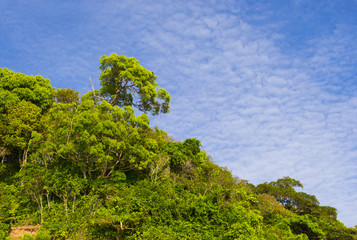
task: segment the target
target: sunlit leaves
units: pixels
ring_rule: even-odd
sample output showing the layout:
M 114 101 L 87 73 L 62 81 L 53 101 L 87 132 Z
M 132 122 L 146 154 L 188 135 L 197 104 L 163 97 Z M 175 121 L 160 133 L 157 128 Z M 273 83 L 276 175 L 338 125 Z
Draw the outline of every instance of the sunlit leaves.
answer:
M 102 71 L 100 79 L 102 87 L 100 90 L 101 95 L 111 103 L 111 105 L 122 106 L 133 106 L 144 112 L 150 112 L 155 115 L 160 112 L 165 113 L 169 111 L 170 103 L 170 96 L 165 89 L 157 87 L 156 79 L 156 75 L 139 64 L 139 61 L 132 57 L 128 58 L 114 53 L 109 56 L 103 55 L 100 60 L 100 68 Z
M 11 105 L 13 105 L 22 100 L 30 102 L 34 104 L 43 110 L 48 109 L 51 105 L 53 101 L 53 95 L 54 89 L 51 87 L 49 79 L 45 79 L 41 76 L 30 76 L 20 73 L 15 73 L 5 68 L 0 69 L 0 104 L 2 111 L 7 109 Z
M 79 94 L 77 90 L 77 92 L 73 89 L 57 89 L 57 90 L 55 93 L 55 98 L 56 102 L 62 103 L 66 103 L 79 102 Z
M 145 145 L 144 133 L 148 128 L 149 120 L 146 115 L 136 117 L 133 110 L 129 107 L 122 109 L 116 106 L 112 106 L 105 101 L 96 106 L 91 98 L 82 98 L 81 104 L 61 104 L 63 103 L 54 104 L 47 117 L 48 130 L 42 140 L 37 142 L 33 142 L 34 146 L 38 148 L 38 151 L 43 152 L 43 158 L 50 148 L 53 154 L 52 158 L 57 160 L 52 164 L 60 164 L 69 160 L 75 165 L 85 178 L 92 176 L 100 176 L 107 177 L 112 173 L 114 169 L 125 170 L 133 168 L 140 168 L 146 165 L 152 158 Z

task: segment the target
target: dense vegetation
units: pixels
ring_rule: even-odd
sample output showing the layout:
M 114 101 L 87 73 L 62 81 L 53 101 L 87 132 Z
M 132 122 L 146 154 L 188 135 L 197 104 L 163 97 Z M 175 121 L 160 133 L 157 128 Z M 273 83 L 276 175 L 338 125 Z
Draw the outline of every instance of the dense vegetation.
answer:
M 170 95 L 165 90 L 158 87 L 154 73 L 145 69 L 133 58 L 113 54 L 101 58 L 101 89 L 91 91 L 80 98 L 74 89 L 54 89 L 48 79 L 16 73 L 5 68 L 0 70 L 0 239 L 6 239 L 12 226 L 41 224 L 41 229 L 34 239 L 357 239 L 357 229 L 347 227 L 336 219 L 336 209 L 320 205 L 315 196 L 295 191 L 303 185 L 297 180 L 285 177 L 276 181 L 255 186 L 232 175 L 228 170 L 215 164 L 201 148 L 200 141 L 193 138 L 180 142 L 173 139 L 160 129 L 149 127 L 149 119 L 145 112 L 156 114 L 169 112 Z M 142 115 L 135 115 L 132 106 L 142 111 Z

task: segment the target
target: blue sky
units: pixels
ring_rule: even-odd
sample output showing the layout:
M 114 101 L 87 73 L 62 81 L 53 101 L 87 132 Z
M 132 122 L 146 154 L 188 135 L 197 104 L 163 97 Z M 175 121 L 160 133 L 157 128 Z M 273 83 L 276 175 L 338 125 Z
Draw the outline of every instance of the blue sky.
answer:
M 99 58 L 104 54 L 116 53 L 136 57 L 143 66 L 156 73 L 159 85 L 168 90 L 172 98 L 171 113 L 153 117 L 151 124 L 165 130 L 178 140 L 195 137 L 201 141 L 204 148 L 216 163 L 231 170 L 233 174 L 254 184 L 275 180 L 284 176 L 296 178 L 303 183 L 305 192 L 316 195 L 322 205 L 329 205 L 338 209 L 338 218 L 349 227 L 357 224 L 357 25 L 357 0 L 351 0 L 294 0 L 255 1 L 251 0 L 214 1 L 210 0 L 171 1 L 123 0 L 104 1 L 92 0 L 74 1 L 60 0 L 0 0 L 0 66 L 31 75 L 41 75 L 50 79 L 53 86 L 60 88 L 73 88 L 83 93 L 91 89 L 89 78 L 97 80 L 99 76 Z M 99 89 L 99 82 L 95 81 L 95 86 Z

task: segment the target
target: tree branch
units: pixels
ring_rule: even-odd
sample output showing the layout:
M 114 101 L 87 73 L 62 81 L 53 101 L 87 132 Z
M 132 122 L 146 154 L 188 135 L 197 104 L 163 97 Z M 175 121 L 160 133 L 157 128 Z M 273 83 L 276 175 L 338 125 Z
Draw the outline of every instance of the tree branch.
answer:
M 91 76 L 90 79 L 90 81 L 92 89 L 93 95 L 94 97 L 99 99 L 103 101 L 105 100 L 105 99 L 101 97 L 96 95 L 95 92 L 93 84 L 91 80 Z

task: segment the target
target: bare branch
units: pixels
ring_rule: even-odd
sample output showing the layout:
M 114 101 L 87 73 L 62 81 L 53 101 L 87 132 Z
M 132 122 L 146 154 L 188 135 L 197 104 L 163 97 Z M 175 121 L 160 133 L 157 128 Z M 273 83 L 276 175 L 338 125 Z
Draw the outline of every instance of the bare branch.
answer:
M 93 95 L 96 96 L 95 93 L 93 84 L 91 80 L 91 75 L 90 78 L 90 82 L 92 87 Z
M 96 95 L 95 92 L 93 84 L 91 80 L 91 76 L 90 79 L 90 81 L 92 88 L 93 95 L 94 97 L 99 99 L 103 101 L 105 101 L 105 99 L 101 97 Z

